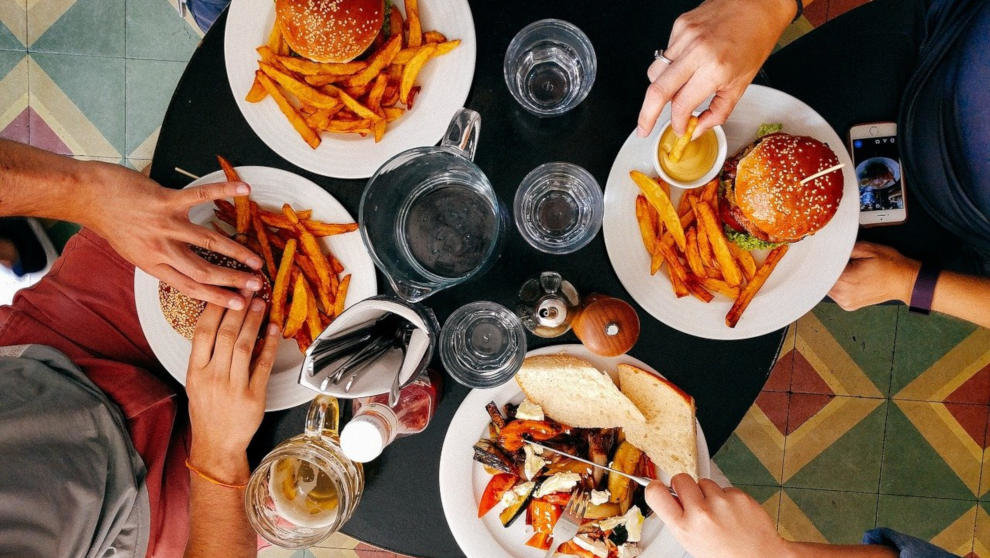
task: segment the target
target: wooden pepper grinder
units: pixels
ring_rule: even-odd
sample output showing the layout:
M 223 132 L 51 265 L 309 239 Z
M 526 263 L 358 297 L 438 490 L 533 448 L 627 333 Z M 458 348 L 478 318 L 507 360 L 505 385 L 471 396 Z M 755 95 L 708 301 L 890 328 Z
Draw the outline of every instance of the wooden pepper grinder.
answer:
M 624 354 L 634 346 L 640 333 L 640 324 L 638 315 L 633 307 L 625 301 L 609 296 L 591 293 L 584 298 L 582 308 L 571 324 L 574 332 L 579 339 L 588 349 L 597 354 L 610 357 Z

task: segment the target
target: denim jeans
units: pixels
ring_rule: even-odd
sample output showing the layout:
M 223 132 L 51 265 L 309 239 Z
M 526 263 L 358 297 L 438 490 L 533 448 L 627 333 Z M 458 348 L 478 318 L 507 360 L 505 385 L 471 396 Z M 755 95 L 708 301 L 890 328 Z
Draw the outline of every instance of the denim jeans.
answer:
M 219 16 L 222 11 L 229 5 L 230 0 L 187 0 L 188 7 L 200 29 L 205 33 L 209 29 Z

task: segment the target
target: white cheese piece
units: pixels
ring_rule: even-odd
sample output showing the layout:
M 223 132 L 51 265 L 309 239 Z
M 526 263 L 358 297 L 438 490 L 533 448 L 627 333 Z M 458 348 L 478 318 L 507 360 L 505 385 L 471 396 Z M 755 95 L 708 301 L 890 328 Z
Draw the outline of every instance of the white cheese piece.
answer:
M 525 497 L 529 492 L 535 486 L 535 482 L 525 482 L 514 487 L 513 489 L 505 491 L 500 500 L 503 505 L 509 506 L 519 498 Z
M 590 496 L 590 503 L 593 505 L 599 505 L 603 504 L 609 500 L 610 496 L 610 493 L 607 489 L 603 491 L 592 490 Z
M 617 548 L 617 558 L 637 558 L 640 554 L 641 550 L 637 543 L 624 543 Z
M 516 410 L 515 419 L 542 421 L 546 419 L 542 407 L 525 398 Z
M 598 523 L 599 528 L 603 531 L 609 531 L 615 528 L 616 526 L 621 525 L 625 522 L 625 515 L 620 515 L 600 520 Z
M 632 542 L 640 542 L 642 535 L 642 528 L 644 520 L 644 517 L 637 506 L 632 506 L 623 517 L 628 535 L 627 541 Z
M 608 547 L 603 541 L 593 541 L 586 538 L 582 535 L 578 535 L 571 540 L 578 546 L 592 553 L 597 557 L 602 558 L 607 558 L 608 554 Z
M 540 498 L 550 493 L 570 491 L 582 478 L 579 474 L 571 472 L 561 472 L 553 475 L 545 480 L 537 489 L 534 498 Z
M 548 462 L 544 459 L 538 456 L 534 451 L 533 447 L 529 445 L 525 445 L 523 448 L 525 454 L 524 473 L 527 480 L 531 480 L 537 476 L 537 475 Z

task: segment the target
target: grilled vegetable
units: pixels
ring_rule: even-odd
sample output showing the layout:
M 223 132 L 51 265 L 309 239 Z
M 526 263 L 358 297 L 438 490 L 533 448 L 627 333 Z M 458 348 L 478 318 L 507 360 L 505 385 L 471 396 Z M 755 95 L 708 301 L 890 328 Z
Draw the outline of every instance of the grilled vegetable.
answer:
M 486 466 L 504 473 L 516 474 L 517 468 L 510 457 L 505 454 L 501 449 L 489 440 L 483 439 L 477 442 L 473 447 L 474 453 L 474 460 L 479 462 Z
M 496 433 L 505 426 L 506 422 L 505 419 L 494 402 L 489 402 L 485 408 L 491 418 L 492 423 L 496 428 Z
M 613 458 L 612 468 L 627 474 L 634 474 L 638 466 L 642 452 L 634 446 L 628 442 L 623 442 L 617 449 Z M 632 503 L 633 481 L 614 473 L 609 473 L 608 482 L 608 489 L 611 493 L 610 502 L 615 503 L 626 504 L 626 508 L 622 510 L 623 514 Z
M 545 421 L 514 420 L 508 423 L 502 428 L 498 438 L 499 444 L 505 449 L 512 452 L 518 451 L 524 444 L 524 436 L 536 441 L 543 441 L 554 437 L 562 433 L 563 429 L 558 425 Z
M 539 484 L 535 482 L 531 489 L 523 494 L 518 496 L 500 513 L 499 518 L 504 527 L 509 527 L 522 513 L 526 509 L 526 505 Z
M 620 515 L 619 506 L 617 503 L 607 502 L 606 503 L 597 505 L 589 505 L 584 515 L 584 519 L 603 519 Z
M 552 533 L 553 529 L 563 510 L 562 506 L 556 505 L 548 502 L 542 499 L 532 499 L 529 504 L 529 508 L 528 512 L 531 518 L 534 531 L 539 532 Z
M 516 482 L 517 478 L 515 475 L 508 473 L 502 473 L 492 477 L 485 489 L 482 496 L 478 511 L 478 517 L 482 517 L 488 513 L 499 502 L 506 491 L 512 489 Z
M 586 434 L 588 445 L 588 459 L 597 464 L 605 466 L 608 462 L 608 455 L 611 450 L 615 440 L 615 430 L 609 429 L 602 429 L 600 430 L 588 430 Z M 594 468 L 592 472 L 593 482 L 593 486 L 597 487 L 605 474 L 603 469 Z

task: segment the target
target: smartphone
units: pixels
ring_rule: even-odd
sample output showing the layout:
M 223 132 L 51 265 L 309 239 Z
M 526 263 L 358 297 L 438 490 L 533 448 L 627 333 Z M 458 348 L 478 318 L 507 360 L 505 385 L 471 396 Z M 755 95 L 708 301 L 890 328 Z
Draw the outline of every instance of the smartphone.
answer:
M 896 128 L 896 122 L 875 122 L 853 126 L 849 133 L 850 150 L 858 182 L 860 209 L 860 224 L 865 227 L 898 224 L 904 222 L 907 217 L 903 170 L 900 161 Z

